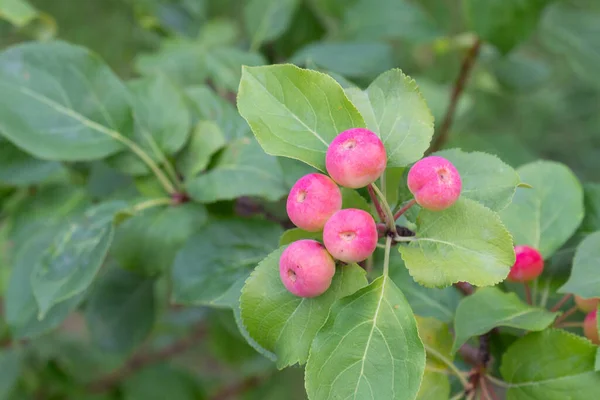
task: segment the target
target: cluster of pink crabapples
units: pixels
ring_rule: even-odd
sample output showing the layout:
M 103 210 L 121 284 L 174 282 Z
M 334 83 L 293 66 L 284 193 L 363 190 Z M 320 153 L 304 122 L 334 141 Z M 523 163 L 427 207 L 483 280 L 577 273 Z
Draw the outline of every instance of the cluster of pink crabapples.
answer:
M 368 129 L 354 128 L 342 132 L 331 142 L 326 153 L 326 168 L 329 176 L 317 173 L 308 174 L 298 180 L 291 189 L 287 201 L 287 213 L 290 219 L 297 227 L 310 232 L 322 232 L 323 244 L 315 240 L 299 240 L 290 244 L 282 253 L 279 264 L 281 280 L 286 288 L 297 297 L 315 297 L 324 293 L 329 287 L 335 272 L 335 260 L 347 263 L 356 263 L 367 259 L 376 249 L 379 236 L 376 224 L 371 214 L 363 210 L 351 208 L 342 209 L 342 195 L 338 185 L 355 190 L 374 183 L 383 173 L 387 164 L 386 150 L 380 138 Z M 450 207 L 459 198 L 462 185 L 459 173 L 448 160 L 437 156 L 430 156 L 419 161 L 410 170 L 408 176 L 408 186 L 417 204 L 424 208 L 437 211 Z
M 369 212 L 355 208 L 342 209 L 342 195 L 338 185 L 353 189 L 362 188 L 375 182 L 385 170 L 387 163 L 386 150 L 380 138 L 368 129 L 354 128 L 342 132 L 331 142 L 326 153 L 326 169 L 329 176 L 317 173 L 306 174 L 296 182 L 288 195 L 286 208 L 289 218 L 297 227 L 309 232 L 322 232 L 323 244 L 315 240 L 304 239 L 293 242 L 282 253 L 279 263 L 280 277 L 286 289 L 298 297 L 316 297 L 328 290 L 335 272 L 336 260 L 346 263 L 356 263 L 367 259 L 376 249 L 379 235 L 375 221 Z M 460 174 L 451 162 L 440 156 L 430 156 L 422 159 L 412 166 L 407 177 L 407 185 L 417 204 L 430 211 L 441 211 L 453 205 L 461 194 L 462 184 Z M 538 250 L 529 246 L 515 246 L 516 260 L 507 277 L 508 281 L 526 283 L 537 278 L 543 272 L 544 260 Z M 576 296 L 576 301 L 581 310 L 588 313 L 584 322 L 584 334 L 593 342 L 600 343 L 596 326 L 596 307 L 600 299 L 583 299 Z

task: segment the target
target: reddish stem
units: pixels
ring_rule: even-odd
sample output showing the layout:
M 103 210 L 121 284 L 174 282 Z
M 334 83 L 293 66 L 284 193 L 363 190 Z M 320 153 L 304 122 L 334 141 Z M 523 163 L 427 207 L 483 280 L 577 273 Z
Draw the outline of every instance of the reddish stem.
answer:
M 498 398 L 491 384 L 488 387 L 488 382 L 484 376 L 483 375 L 480 379 L 480 386 L 485 397 L 489 400 L 498 400 Z
M 395 221 L 401 216 L 409 209 L 415 204 L 416 204 L 416 200 L 414 199 L 412 199 L 399 210 L 394 216 L 394 221 Z
M 563 321 L 567 318 L 579 310 L 577 306 L 574 306 L 568 310 L 555 320 L 554 325 L 556 327 Z
M 386 217 L 385 213 L 373 188 L 371 184 L 370 183 L 367 187 L 368 192 L 372 202 L 374 205 L 381 221 L 385 223 L 386 221 Z
M 527 303 L 527 304 L 532 305 L 533 305 L 532 298 L 531 289 L 528 282 L 523 282 L 524 287 L 525 291 L 525 295 Z
M 454 87 L 451 95 L 450 102 L 438 134 L 431 147 L 430 152 L 439 151 L 448 139 L 450 130 L 459 100 L 463 92 L 474 64 L 478 56 L 481 45 L 481 41 L 477 39 L 464 57 L 459 74 L 454 84 Z
M 550 311 L 555 312 L 557 311 L 571 298 L 572 294 L 567 294 L 561 298 L 550 310 Z

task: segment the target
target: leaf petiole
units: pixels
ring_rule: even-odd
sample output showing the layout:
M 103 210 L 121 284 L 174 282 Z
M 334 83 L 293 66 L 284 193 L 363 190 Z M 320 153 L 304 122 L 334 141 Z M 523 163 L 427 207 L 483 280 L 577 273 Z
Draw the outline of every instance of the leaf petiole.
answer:
M 375 184 L 370 184 L 369 187 L 376 193 L 380 200 L 380 204 L 383 209 L 385 216 L 385 221 L 387 225 L 389 230 L 397 236 L 397 232 L 395 224 L 395 220 L 392 212 L 390 208 L 384 195 Z
M 387 237 L 386 235 L 385 254 L 384 259 L 383 274 L 384 276 L 388 276 L 389 270 L 389 263 L 391 247 L 392 238 L 388 235 Z

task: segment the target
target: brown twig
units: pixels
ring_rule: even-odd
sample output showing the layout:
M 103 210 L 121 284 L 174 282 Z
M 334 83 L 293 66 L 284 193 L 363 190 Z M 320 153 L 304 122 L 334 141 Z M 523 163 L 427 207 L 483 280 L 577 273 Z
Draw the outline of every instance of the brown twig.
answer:
M 371 184 L 369 184 L 368 186 L 367 184 L 367 189 L 372 202 L 374 205 L 381 222 L 386 222 L 386 215 L 373 188 Z
M 241 197 L 237 199 L 235 206 L 235 211 L 237 215 L 244 217 L 250 217 L 256 215 L 263 215 L 267 220 L 278 223 L 285 229 L 290 229 L 294 227 L 294 225 L 289 219 L 285 218 L 281 218 L 277 216 L 265 209 L 265 207 L 248 197 Z
M 568 327 L 575 328 L 583 328 L 583 322 L 568 322 L 564 323 L 561 323 L 557 325 L 554 326 L 557 328 L 570 328 Z
M 555 320 L 554 325 L 555 327 L 559 325 L 560 323 L 573 314 L 578 310 L 578 306 L 574 306 L 565 312 Z
M 474 64 L 480 51 L 481 43 L 480 39 L 476 39 L 474 43 L 468 51 L 465 56 L 462 63 L 459 74 L 454 84 L 453 90 L 451 94 L 449 106 L 448 107 L 442 123 L 440 126 L 439 132 L 430 149 L 430 152 L 439 151 L 448 139 L 450 130 L 454 117 L 459 100 L 463 92 Z
M 197 325 L 190 334 L 176 341 L 170 345 L 154 353 L 139 353 L 133 356 L 120 368 L 102 377 L 95 381 L 90 382 L 87 386 L 88 390 L 92 392 L 99 393 L 110 391 L 122 381 L 140 369 L 146 366 L 164 361 L 185 352 L 202 340 L 205 337 L 206 329 L 204 325 Z
M 561 298 L 550 310 L 550 311 L 555 312 L 557 311 L 571 298 L 572 294 L 567 294 Z
M 223 388 L 214 395 L 210 397 L 210 400 L 223 400 L 236 399 L 240 398 L 240 395 L 245 392 L 258 386 L 264 381 L 265 377 L 250 377 L 240 382 L 234 384 Z
M 466 296 L 473 294 L 475 290 L 473 286 L 470 283 L 466 282 L 458 282 L 453 285 L 453 286 L 459 290 Z

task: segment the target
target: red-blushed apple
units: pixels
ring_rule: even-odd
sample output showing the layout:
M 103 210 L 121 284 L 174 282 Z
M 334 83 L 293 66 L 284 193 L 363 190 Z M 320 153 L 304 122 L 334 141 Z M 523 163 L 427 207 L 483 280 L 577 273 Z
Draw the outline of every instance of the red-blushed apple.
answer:
M 575 295 L 574 298 L 576 304 L 579 309 L 584 312 L 587 313 L 597 309 L 600 298 L 585 298 Z
M 459 173 L 452 163 L 443 157 L 435 156 L 430 156 L 422 159 L 413 165 L 409 171 L 407 179 L 407 184 L 417 203 L 422 207 L 429 210 L 436 211 L 444 210 L 454 204 L 461 194 L 462 184 L 461 178 Z
M 522 283 L 534 280 L 543 272 L 544 264 L 543 258 L 538 250 L 532 247 L 524 245 L 517 245 L 515 249 L 516 260 L 509 273 L 507 280 L 511 282 L 520 282 Z
M 596 345 L 600 345 L 600 339 L 598 331 L 597 322 L 597 311 L 595 310 L 586 315 L 583 324 L 584 335 L 591 341 Z
M 285 287 L 293 294 L 300 297 L 316 297 L 322 294 L 330 287 L 332 279 L 335 273 L 335 261 L 322 244 L 314 240 L 305 239 L 291 243 L 283 252 L 280 258 L 279 265 L 280 277 Z
M 386 151 L 382 142 L 378 136 L 370 130 L 362 128 L 354 128 L 342 132 L 331 142 L 326 154 L 326 167 L 327 171 L 333 180 L 342 186 L 350 188 L 359 188 L 364 187 L 378 179 L 386 168 L 387 160 Z
M 365 211 L 358 209 L 344 209 L 337 212 L 329 219 L 325 225 L 323 233 L 323 239 L 325 246 L 329 252 L 334 258 L 348 263 L 359 262 L 364 260 L 370 256 L 376 248 L 378 238 L 378 234 L 375 222 L 372 216 Z
M 342 205 L 342 197 L 340 189 L 332 179 L 325 175 L 317 173 L 311 173 L 300 178 L 291 189 L 287 199 L 286 207 L 288 216 L 295 225 L 300 228 L 310 232 L 314 232 L 322 230 L 326 222 L 333 214 L 341 209 Z

